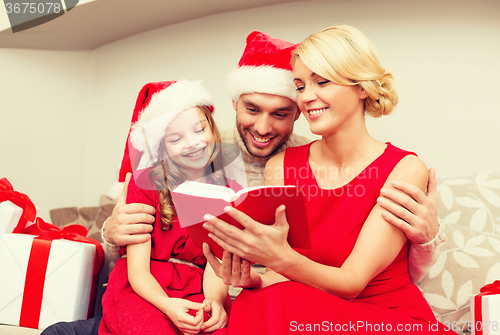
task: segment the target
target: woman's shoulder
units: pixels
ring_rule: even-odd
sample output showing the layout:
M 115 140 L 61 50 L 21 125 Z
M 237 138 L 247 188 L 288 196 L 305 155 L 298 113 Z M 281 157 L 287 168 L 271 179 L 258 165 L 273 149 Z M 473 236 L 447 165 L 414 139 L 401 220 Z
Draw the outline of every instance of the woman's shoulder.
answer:
M 285 152 L 284 151 L 275 155 L 268 160 L 265 166 L 264 173 L 265 185 L 283 185 L 283 175 L 282 171 L 283 171 Z
M 426 164 L 420 158 L 413 154 L 407 154 L 398 162 L 392 171 L 390 175 L 389 180 L 396 180 L 408 182 L 412 184 L 417 186 L 425 191 L 427 185 L 428 177 L 428 170 Z
M 286 150 L 278 153 L 269 159 L 266 165 L 266 169 L 269 168 L 283 167 L 286 159 L 289 163 L 292 162 L 296 162 L 301 161 L 301 157 L 307 159 L 309 152 L 310 147 L 315 141 L 303 145 L 291 147 L 286 148 Z
M 283 151 L 275 155 L 268 160 L 266 164 L 266 168 L 273 168 L 278 167 L 283 165 L 285 154 L 286 151 Z M 288 150 L 293 148 L 289 148 L 287 150 Z
M 415 152 L 406 150 L 393 145 L 389 142 L 387 142 L 387 146 L 386 151 L 390 152 L 393 155 L 398 157 L 395 158 L 400 160 L 395 166 L 394 170 L 398 169 L 399 170 L 407 171 L 411 174 L 418 173 L 423 171 L 427 172 L 427 167 L 425 163 L 421 160 Z
M 389 142 L 386 142 L 387 146 L 387 148 L 386 150 L 391 152 L 394 153 L 400 154 L 404 156 L 405 155 L 409 155 L 418 156 L 415 152 L 409 151 L 395 146 Z
M 427 174 L 428 169 L 427 168 L 426 164 L 417 156 L 413 154 L 408 154 L 402 158 L 396 166 L 395 169 L 405 171 L 409 174 L 413 174 L 418 173 L 422 174 L 423 173 Z

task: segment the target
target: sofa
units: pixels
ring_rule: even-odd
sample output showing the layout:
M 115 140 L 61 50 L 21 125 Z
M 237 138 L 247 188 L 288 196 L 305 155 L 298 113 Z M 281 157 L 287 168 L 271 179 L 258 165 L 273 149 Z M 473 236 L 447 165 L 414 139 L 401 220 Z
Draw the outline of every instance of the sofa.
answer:
M 500 279 L 500 171 L 490 172 L 486 171 L 474 174 L 438 179 L 438 216 L 448 240 L 441 246 L 438 259 L 418 286 L 438 319 L 459 333 L 468 333 L 467 322 L 471 320 L 469 303 L 471 295 L 478 294 L 481 287 Z
M 500 171 L 491 172 L 487 171 L 468 175 L 438 178 L 438 217 L 448 240 L 441 245 L 438 259 L 418 286 L 439 320 L 460 334 L 470 334 L 468 321 L 471 320 L 469 309 L 470 296 L 478 293 L 480 288 L 500 278 Z M 112 211 L 113 203 L 110 198 L 102 196 L 100 206 L 85 208 L 64 208 L 51 210 L 51 218 L 53 223 L 60 226 L 77 223 L 85 225 L 89 230 L 89 236 L 100 240 L 99 232 L 103 222 Z M 4 325 L 0 325 L 0 335 L 30 335 L 41 334 L 40 330 Z M 240 291 L 230 287 L 230 294 L 234 297 Z M 100 306 L 98 298 L 96 307 L 98 311 Z M 106 278 L 107 270 L 101 277 Z M 103 292 L 102 286 L 99 295 Z

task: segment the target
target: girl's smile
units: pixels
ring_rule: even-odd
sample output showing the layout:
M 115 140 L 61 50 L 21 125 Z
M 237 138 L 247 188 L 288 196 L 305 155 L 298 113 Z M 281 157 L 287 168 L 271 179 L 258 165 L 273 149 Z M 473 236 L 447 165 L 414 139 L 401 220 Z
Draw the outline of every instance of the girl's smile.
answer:
M 196 179 L 203 177 L 204 169 L 210 161 L 212 151 L 207 147 L 214 142 L 214 137 L 207 120 L 202 111 L 195 107 L 191 107 L 178 115 L 170 124 L 167 130 L 164 140 L 165 148 L 170 159 L 187 175 L 189 179 Z

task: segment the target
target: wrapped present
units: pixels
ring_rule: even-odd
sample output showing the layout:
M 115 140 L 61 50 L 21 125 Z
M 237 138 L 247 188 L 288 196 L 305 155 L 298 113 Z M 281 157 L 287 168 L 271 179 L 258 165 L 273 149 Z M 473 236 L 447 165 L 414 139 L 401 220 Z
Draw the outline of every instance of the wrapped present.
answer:
M 23 234 L 0 234 L 0 303 L 0 323 L 33 328 L 43 329 L 52 324 L 61 321 L 72 321 L 80 319 L 86 319 L 93 315 L 93 308 L 99 273 L 102 269 L 104 254 L 101 244 L 93 239 L 85 237 L 87 231 L 85 227 L 78 225 L 72 225 L 61 229 L 38 218 L 35 224 L 25 229 Z
M 479 335 L 500 335 L 500 280 L 496 280 L 495 282 L 484 286 L 480 289 L 480 293 L 471 297 L 470 302 L 470 314 L 472 318 L 472 334 Z
M 12 186 L 6 178 L 2 178 L 0 181 L 0 233 L 19 233 L 27 226 L 29 222 L 34 222 L 37 214 L 36 208 L 28 196 L 13 190 Z

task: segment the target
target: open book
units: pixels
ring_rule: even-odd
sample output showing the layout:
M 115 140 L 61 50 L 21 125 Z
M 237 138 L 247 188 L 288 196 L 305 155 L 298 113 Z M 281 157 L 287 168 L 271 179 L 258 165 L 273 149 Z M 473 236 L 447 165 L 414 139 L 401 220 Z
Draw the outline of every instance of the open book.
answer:
M 242 189 L 237 192 L 228 187 L 191 181 L 186 181 L 171 192 L 172 197 L 181 227 L 186 227 L 194 243 L 201 247 L 203 242 L 207 242 L 216 257 L 222 258 L 223 249 L 208 236 L 208 231 L 201 226 L 205 222 L 203 218 L 205 214 L 210 214 L 239 228 L 244 229 L 239 223 L 223 211 L 226 206 L 231 206 L 243 212 L 256 221 L 264 224 L 271 225 L 275 223 L 275 211 L 283 203 L 286 207 L 286 216 L 290 227 L 288 235 L 288 241 L 293 248 L 310 249 L 310 240 L 305 199 L 305 194 L 302 189 L 292 186 L 264 186 Z

